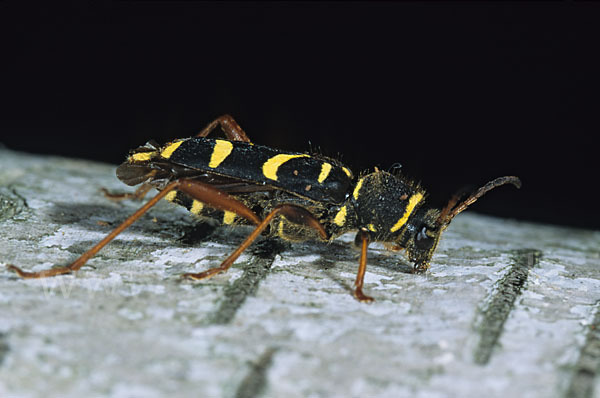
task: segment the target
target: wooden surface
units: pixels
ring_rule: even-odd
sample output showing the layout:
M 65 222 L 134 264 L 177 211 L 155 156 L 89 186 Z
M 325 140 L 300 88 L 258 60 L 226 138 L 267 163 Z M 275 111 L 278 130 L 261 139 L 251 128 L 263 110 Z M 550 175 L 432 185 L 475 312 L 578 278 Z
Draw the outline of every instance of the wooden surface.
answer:
M 600 361 L 600 233 L 484 217 L 470 211 L 459 216 L 446 232 L 427 275 L 413 275 L 404 257 L 372 244 L 364 289 L 377 300 L 371 304 L 358 303 L 350 294 L 359 255 L 352 245 L 353 235 L 346 235 L 329 245 L 321 243 L 290 244 L 266 240 L 253 245 L 227 273 L 204 282 L 181 281 L 179 274 L 215 267 L 249 233 L 247 229 L 212 228 L 199 224 L 181 208 L 163 202 L 108 246 L 76 274 L 38 280 L 21 280 L 2 266 L 12 263 L 32 271 L 70 262 L 141 205 L 131 200 L 113 204 L 98 193 L 102 186 L 114 191 L 128 189 L 117 181 L 112 166 L 77 160 L 27 155 L 0 149 L 0 397 L 60 397 L 377 397 L 585 397 L 600 396 L 598 372 Z

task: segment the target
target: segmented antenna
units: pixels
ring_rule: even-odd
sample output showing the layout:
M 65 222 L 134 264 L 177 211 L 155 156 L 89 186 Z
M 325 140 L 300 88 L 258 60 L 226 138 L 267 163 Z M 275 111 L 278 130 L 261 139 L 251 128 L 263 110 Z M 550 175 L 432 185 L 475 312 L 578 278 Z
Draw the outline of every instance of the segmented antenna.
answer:
M 447 227 L 454 217 L 455 217 L 478 199 L 489 191 L 500 186 L 507 184 L 511 184 L 518 188 L 521 188 L 521 182 L 519 178 L 515 176 L 504 176 L 495 179 L 487 183 L 461 202 L 459 202 L 460 198 L 459 196 L 452 197 L 448 204 L 442 210 L 437 220 L 437 224 L 443 228 Z

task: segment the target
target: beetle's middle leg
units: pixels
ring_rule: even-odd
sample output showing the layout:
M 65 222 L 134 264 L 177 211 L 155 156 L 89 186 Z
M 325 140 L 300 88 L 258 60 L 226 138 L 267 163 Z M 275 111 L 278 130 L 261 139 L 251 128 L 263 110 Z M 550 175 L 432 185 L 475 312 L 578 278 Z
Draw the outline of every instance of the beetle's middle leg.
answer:
M 237 259 L 257 238 L 277 215 L 285 216 L 290 222 L 303 225 L 315 229 L 323 240 L 328 240 L 329 236 L 325 229 L 318 219 L 310 212 L 302 207 L 291 204 L 280 204 L 273 209 L 262 221 L 255 229 L 219 267 L 212 268 L 199 273 L 186 273 L 181 276 L 196 280 L 205 279 L 209 278 L 219 273 L 227 271 Z

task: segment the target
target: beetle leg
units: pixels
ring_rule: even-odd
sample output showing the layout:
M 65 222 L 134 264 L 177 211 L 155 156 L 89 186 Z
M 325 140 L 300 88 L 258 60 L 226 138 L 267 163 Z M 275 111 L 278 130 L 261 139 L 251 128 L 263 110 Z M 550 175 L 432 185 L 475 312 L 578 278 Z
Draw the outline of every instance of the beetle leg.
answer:
M 180 179 L 170 183 L 155 196 L 124 221 L 103 239 L 98 243 L 84 253 L 71 264 L 67 266 L 57 267 L 37 272 L 30 272 L 24 271 L 13 265 L 7 265 L 7 268 L 15 272 L 20 276 L 24 278 L 40 278 L 71 273 L 78 270 L 92 257 L 107 244 L 137 220 L 153 206 L 170 192 L 174 190 L 179 190 L 189 195 L 193 198 L 203 202 L 212 207 L 226 211 L 231 211 L 243 217 L 256 224 L 260 224 L 261 220 L 255 213 L 242 203 L 229 195 L 211 186 L 197 181 L 186 179 Z
M 115 201 L 119 201 L 127 199 L 142 200 L 145 196 L 153 187 L 150 183 L 146 182 L 137 188 L 135 192 L 131 193 L 113 193 L 109 191 L 105 188 L 101 188 L 101 191 L 107 199 Z M 152 170 L 151 172 L 147 174 L 148 178 L 152 177 L 156 174 L 156 170 Z
M 234 119 L 232 116 L 226 114 L 217 118 L 210 123 L 201 131 L 195 137 L 206 137 L 219 125 L 225 134 L 226 138 L 230 140 L 235 141 L 251 142 L 250 140 L 244 131 Z
M 105 188 L 101 188 L 102 192 L 107 199 L 117 201 L 128 199 L 138 200 L 142 200 L 145 196 L 153 187 L 150 183 L 144 183 L 138 187 L 135 192 L 131 193 L 113 193 L 109 191 Z
M 399 252 L 405 249 L 405 248 L 401 246 L 396 243 L 390 242 L 382 242 L 385 249 L 391 251 L 395 252 Z
M 358 233 L 357 239 L 360 239 L 361 245 L 361 253 L 359 263 L 359 267 L 356 279 L 354 284 L 355 286 L 354 294 L 355 298 L 362 302 L 371 302 L 375 300 L 372 297 L 365 295 L 362 290 L 367 263 L 367 249 L 369 242 L 369 233 L 361 229 Z
M 219 267 L 212 268 L 199 273 L 188 273 L 181 275 L 184 277 L 197 280 L 210 278 L 218 273 L 227 271 L 235 261 L 253 242 L 264 230 L 277 215 L 283 215 L 291 222 L 308 226 L 317 230 L 323 240 L 328 240 L 329 236 L 318 219 L 307 210 L 299 206 L 288 204 L 282 204 L 275 207 L 263 220 L 255 229 Z

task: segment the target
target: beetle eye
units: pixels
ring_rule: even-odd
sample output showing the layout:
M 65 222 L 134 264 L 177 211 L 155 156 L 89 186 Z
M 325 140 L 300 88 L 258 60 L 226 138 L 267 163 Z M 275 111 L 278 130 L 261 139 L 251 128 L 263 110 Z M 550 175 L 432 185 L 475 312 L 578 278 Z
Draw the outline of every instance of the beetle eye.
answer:
M 435 235 L 434 231 L 429 230 L 425 225 L 416 235 L 415 240 L 415 244 L 419 250 L 428 250 L 432 247 L 435 242 Z
M 416 237 L 416 239 L 419 241 L 424 239 L 428 239 L 429 238 L 427 234 L 427 228 L 425 227 L 423 227 L 420 232 L 419 231 Z

